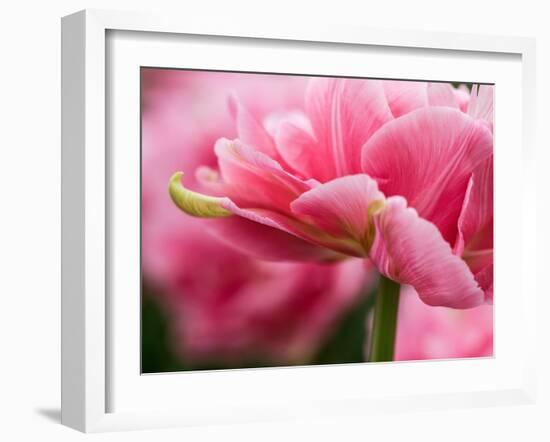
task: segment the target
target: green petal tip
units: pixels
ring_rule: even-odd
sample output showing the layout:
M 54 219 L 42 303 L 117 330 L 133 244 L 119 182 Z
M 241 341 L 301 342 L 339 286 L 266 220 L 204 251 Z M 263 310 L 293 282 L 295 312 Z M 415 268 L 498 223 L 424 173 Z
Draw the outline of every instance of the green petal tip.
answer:
M 232 213 L 222 207 L 222 199 L 205 195 L 188 190 L 182 185 L 181 180 L 183 176 L 183 172 L 176 172 L 170 179 L 168 190 L 172 200 L 182 211 L 190 215 L 197 217 L 213 218 L 230 216 Z

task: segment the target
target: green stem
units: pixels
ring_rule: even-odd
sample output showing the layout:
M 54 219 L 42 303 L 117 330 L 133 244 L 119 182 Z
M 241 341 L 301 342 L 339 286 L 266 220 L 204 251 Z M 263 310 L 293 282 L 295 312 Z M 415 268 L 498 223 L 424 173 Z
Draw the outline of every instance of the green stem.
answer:
M 371 339 L 370 362 L 392 361 L 394 354 L 394 348 L 397 324 L 398 308 L 399 303 L 400 285 L 392 280 L 381 275 L 374 308 L 374 318 Z

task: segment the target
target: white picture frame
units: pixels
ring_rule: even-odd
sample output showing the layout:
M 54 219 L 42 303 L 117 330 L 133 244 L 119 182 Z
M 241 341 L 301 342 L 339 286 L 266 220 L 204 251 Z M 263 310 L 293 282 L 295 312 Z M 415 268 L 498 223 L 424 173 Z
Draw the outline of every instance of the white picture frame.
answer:
M 162 17 L 145 14 L 92 10 L 85 10 L 62 19 L 62 423 L 85 432 L 161 427 L 364 413 L 380 410 L 391 412 L 403 410 L 532 403 L 536 394 L 534 344 L 536 305 L 535 267 L 535 180 L 533 172 L 535 87 L 535 44 L 533 39 L 412 31 L 396 31 L 316 25 L 294 28 L 259 22 L 220 22 L 192 17 Z M 522 210 L 511 216 L 520 230 L 514 241 L 521 265 L 512 282 L 522 293 L 517 305 L 522 314 L 519 318 L 524 346 L 507 380 L 487 387 L 462 387 L 461 391 L 449 392 L 439 385 L 423 395 L 413 391 L 371 395 L 360 392 L 354 397 L 334 391 L 303 397 L 302 401 L 287 401 L 275 397 L 271 404 L 255 403 L 253 395 L 232 406 L 231 413 L 217 412 L 215 406 L 198 408 L 194 411 L 170 406 L 160 409 L 111 410 L 110 395 L 114 387 L 112 380 L 114 355 L 111 340 L 116 331 L 116 321 L 111 310 L 111 244 L 115 230 L 109 228 L 114 204 L 119 200 L 111 194 L 112 167 L 108 148 L 111 135 L 107 131 L 109 82 L 113 79 L 107 65 L 116 54 L 109 51 L 108 33 L 134 32 L 176 36 L 211 36 L 279 42 L 291 47 L 306 42 L 310 45 L 336 45 L 340 48 L 375 47 L 379 49 L 428 50 L 435 57 L 443 53 L 469 54 L 480 59 L 486 54 L 501 54 L 515 57 L 521 83 L 520 106 L 512 115 L 520 119 L 520 127 L 515 129 L 520 142 L 510 159 L 521 159 L 523 181 L 517 194 Z M 299 369 L 270 369 L 232 375 L 226 372 L 210 373 L 202 381 L 198 374 L 192 382 L 234 382 L 239 375 L 239 388 L 251 390 L 272 378 L 276 382 L 299 382 Z M 464 376 L 473 376 L 479 370 L 487 370 L 487 377 L 507 367 L 490 362 L 455 364 L 443 369 L 462 372 Z M 380 376 L 391 370 L 421 373 L 430 369 L 430 362 L 394 369 L 395 364 L 376 364 L 368 370 Z M 326 376 L 359 376 L 363 366 L 314 367 Z M 166 387 L 170 388 L 171 374 L 149 388 L 166 395 Z

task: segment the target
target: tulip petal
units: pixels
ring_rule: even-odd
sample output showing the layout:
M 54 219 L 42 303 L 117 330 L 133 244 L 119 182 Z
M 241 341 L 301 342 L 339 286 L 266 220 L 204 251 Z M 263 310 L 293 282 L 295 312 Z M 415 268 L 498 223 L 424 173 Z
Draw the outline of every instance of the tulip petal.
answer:
M 360 257 L 365 256 L 363 249 L 357 242 L 346 237 L 337 237 L 315 227 L 291 216 L 269 210 L 250 208 L 240 208 L 235 203 L 228 199 L 224 199 L 224 208 L 234 214 L 251 221 L 270 227 L 278 229 L 295 236 L 314 245 L 329 249 L 333 251 L 332 256 L 337 252 L 338 256 L 341 254 Z
M 221 179 L 217 186 L 217 191 L 228 197 L 240 207 L 267 209 L 274 209 L 284 213 L 289 212 L 289 203 L 302 193 L 312 188 L 312 183 L 303 181 L 285 171 L 278 162 L 261 152 L 255 150 L 243 144 L 238 140 L 232 141 L 225 139 L 221 139 L 216 143 L 215 151 L 218 157 Z
M 173 201 L 181 210 L 190 215 L 198 217 L 214 218 L 230 216 L 231 212 L 223 208 L 222 204 L 224 199 L 222 198 L 207 196 L 184 188 L 181 182 L 183 176 L 183 172 L 176 172 L 171 178 L 169 184 L 169 192 Z
M 462 255 L 466 249 L 475 250 L 493 249 L 493 160 L 492 156 L 476 168 L 471 176 L 461 212 L 458 221 L 458 231 L 457 240 L 455 246 L 455 253 Z
M 460 108 L 455 94 L 454 89 L 449 83 L 429 83 L 427 87 L 427 92 L 429 105 L 434 106 L 444 106 L 456 108 Z
M 331 237 L 323 232 L 277 212 L 258 208 L 244 209 L 237 206 L 229 197 L 213 197 L 188 190 L 181 185 L 182 172 L 176 172 L 170 180 L 169 191 L 173 201 L 183 212 L 193 216 L 205 218 L 226 218 L 227 222 L 210 224 L 210 229 L 213 234 L 236 249 L 259 258 L 267 260 L 300 260 L 332 261 L 342 259 L 340 254 L 362 256 L 355 248 L 344 240 Z M 209 172 L 202 170 L 203 174 Z
M 291 121 L 287 121 L 280 124 L 275 136 L 276 144 L 278 152 L 284 160 L 291 168 L 302 176 L 316 176 L 316 170 L 319 166 L 319 158 L 312 154 L 315 149 L 315 141 L 310 128 L 308 129 Z
M 492 255 L 491 257 L 491 263 L 485 267 L 474 273 L 474 277 L 480 286 L 484 291 L 486 303 L 491 304 L 493 303 L 493 270 Z
M 169 191 L 173 201 L 183 212 L 196 217 L 224 219 L 225 222 L 212 223 L 208 225 L 212 233 L 229 245 L 238 250 L 261 259 L 278 261 L 282 260 L 309 261 L 332 261 L 341 259 L 342 255 L 338 251 L 347 255 L 358 253 L 341 239 L 332 238 L 327 235 L 282 214 L 262 209 L 242 209 L 227 197 L 213 197 L 188 190 L 181 185 L 182 172 L 176 172 L 170 180 Z
M 387 101 L 394 117 L 397 118 L 420 108 L 428 106 L 444 106 L 458 108 L 459 104 L 455 93 L 455 89 L 448 83 L 430 83 L 415 81 L 386 81 L 384 84 L 384 89 Z
M 361 146 L 385 123 L 393 118 L 385 97 L 382 82 L 375 80 L 367 80 L 324 78 L 314 78 L 309 82 L 305 100 L 306 112 L 311 122 L 314 136 L 316 143 L 308 154 L 315 159 L 315 167 L 313 178 L 325 182 L 337 177 L 361 172 Z
M 252 147 L 257 150 L 275 158 L 277 153 L 275 147 L 274 142 L 272 138 L 263 126 L 240 102 L 234 95 L 231 95 L 228 100 L 229 109 L 235 120 L 237 128 L 238 137 L 244 144 Z
M 410 286 L 401 290 L 398 316 L 399 321 L 395 343 L 395 355 L 394 360 L 413 360 L 485 357 L 493 355 L 493 308 L 487 304 L 472 309 L 459 311 L 442 307 L 435 308 L 422 303 L 417 294 Z
M 363 255 L 367 254 L 374 238 L 374 225 L 372 220 L 373 212 L 383 206 L 384 196 L 378 189 L 376 182 L 366 175 L 362 174 L 342 177 L 323 184 L 303 194 L 290 204 L 292 212 L 301 219 L 334 237 L 346 238 L 357 243 L 358 248 L 363 250 Z
M 463 84 L 458 87 L 460 88 L 454 89 L 454 91 L 455 97 L 458 104 L 459 108 L 462 112 L 467 112 L 468 107 L 470 99 L 470 93 L 468 88 Z
M 458 110 L 447 107 L 430 107 L 419 109 L 384 125 L 363 147 L 362 158 L 363 171 L 377 181 L 381 190 L 386 196 L 399 195 L 405 197 L 411 207 L 415 208 L 420 216 L 434 223 L 449 243 L 454 243 L 457 232 L 456 221 L 459 215 L 470 176 L 475 167 L 492 154 L 492 134 L 484 126 Z
M 428 98 L 426 90 L 427 86 L 425 82 L 407 81 L 384 81 L 383 84 L 384 90 L 388 104 L 394 117 L 396 118 L 408 113 L 419 108 L 424 107 L 428 105 Z
M 333 261 L 342 257 L 337 252 L 305 241 L 296 236 L 285 231 L 284 227 L 269 221 L 265 218 L 260 222 L 237 216 L 227 218 L 212 220 L 208 226 L 210 231 L 218 238 L 231 247 L 244 253 L 260 259 L 271 261 Z
M 290 202 L 320 183 L 313 180 L 303 181 L 284 171 L 278 163 L 264 154 L 253 150 L 243 145 L 237 140 L 233 142 L 221 138 L 215 148 L 219 161 L 221 180 L 211 182 L 216 179 L 216 172 L 204 168 L 197 172 L 204 187 L 225 198 L 217 198 L 223 202 L 223 208 L 229 212 L 238 216 L 288 233 L 310 243 L 342 253 L 355 256 L 363 256 L 362 252 L 356 243 L 344 238 L 334 237 L 314 227 L 293 218 L 290 208 Z
M 494 87 L 491 85 L 474 85 L 472 89 L 467 112 L 472 118 L 481 120 L 486 122 L 489 128 L 492 130 L 493 124 L 493 113 Z
M 463 257 L 479 284 L 485 292 L 487 300 L 492 300 L 493 286 L 493 158 L 491 157 L 476 168 L 471 177 L 461 213 L 458 220 L 458 234 L 454 249 L 455 253 Z
M 413 208 L 408 208 L 405 200 L 400 197 L 391 197 L 386 200 L 385 208 L 375 216 L 376 236 L 369 254 L 370 258 L 382 274 L 402 284 L 407 284 L 414 287 L 423 301 L 427 304 L 435 306 L 445 306 L 455 308 L 469 308 L 482 304 L 484 300 L 484 295 L 465 262 L 452 253 L 450 245 L 444 240 L 436 226 L 420 217 Z

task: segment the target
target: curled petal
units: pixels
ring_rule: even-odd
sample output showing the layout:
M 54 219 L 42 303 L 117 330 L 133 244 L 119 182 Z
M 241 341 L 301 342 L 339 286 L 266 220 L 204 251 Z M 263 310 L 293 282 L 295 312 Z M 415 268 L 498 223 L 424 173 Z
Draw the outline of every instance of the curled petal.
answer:
M 461 212 L 458 221 L 458 234 L 455 246 L 455 253 L 462 255 L 466 248 L 470 250 L 481 250 L 493 248 L 493 158 L 492 156 L 475 169 L 470 179 Z
M 322 233 L 315 230 L 292 219 L 278 213 L 260 209 L 241 209 L 227 197 L 212 197 L 188 190 L 181 185 L 182 172 L 177 172 L 172 176 L 169 186 L 169 193 L 176 206 L 189 215 L 206 218 L 225 218 L 209 225 L 211 232 L 220 239 L 234 248 L 248 254 L 265 260 L 324 261 L 332 261 L 341 259 L 342 255 L 334 250 L 340 248 L 345 255 L 351 253 L 336 239 L 327 237 L 326 241 L 330 248 L 325 248 L 315 236 L 324 237 Z
M 224 207 L 232 213 L 253 222 L 281 230 L 313 245 L 331 250 L 330 259 L 334 259 L 335 252 L 340 258 L 341 254 L 360 257 L 365 256 L 363 249 L 355 240 L 351 240 L 347 237 L 338 236 L 334 236 L 294 217 L 269 210 L 251 208 L 247 209 L 238 207 L 235 203 L 228 199 L 224 203 Z
M 376 236 L 369 254 L 370 258 L 382 274 L 400 283 L 413 286 L 426 304 L 437 306 L 444 306 L 456 308 L 469 308 L 482 304 L 484 300 L 484 294 L 465 262 L 453 253 L 449 245 L 443 238 L 435 225 L 419 217 L 415 210 L 406 206 L 406 201 L 400 197 L 391 197 L 386 200 L 385 208 L 375 216 Z
M 278 229 L 296 237 L 295 241 L 306 241 L 322 248 L 331 249 L 334 253 L 364 257 L 364 253 L 357 243 L 346 238 L 337 237 L 299 220 L 291 212 L 290 203 L 302 194 L 321 184 L 313 180 L 303 181 L 283 170 L 279 163 L 260 152 L 255 151 L 243 145 L 237 140 L 233 142 L 223 139 L 216 144 L 222 180 L 217 181 L 215 172 L 207 169 L 201 169 L 199 174 L 202 183 L 217 194 L 225 197 L 214 201 L 223 205 L 224 209 L 238 216 L 272 228 Z
M 226 217 L 232 214 L 222 206 L 223 198 L 212 197 L 188 190 L 181 185 L 182 172 L 176 172 L 171 178 L 169 184 L 169 193 L 173 201 L 181 210 L 190 215 L 198 217 L 216 218 L 221 217 Z
M 374 237 L 374 225 L 372 220 L 373 214 L 383 206 L 384 196 L 378 189 L 376 182 L 366 175 L 362 174 L 342 177 L 318 186 L 302 195 L 290 204 L 292 212 L 301 219 L 334 237 L 341 238 L 346 238 L 357 243 L 358 247 L 363 250 L 363 254 L 366 255 L 372 244 Z
M 275 209 L 284 213 L 289 212 L 289 203 L 302 193 L 312 188 L 311 184 L 303 181 L 284 170 L 279 163 L 265 154 L 245 145 L 238 140 L 231 141 L 223 138 L 216 143 L 215 150 L 218 157 L 221 179 L 221 185 L 218 190 L 235 202 L 240 207 L 248 207 L 268 209 Z
M 493 291 L 493 158 L 491 157 L 476 168 L 471 177 L 461 213 L 458 220 L 458 233 L 454 249 L 455 253 L 463 258 L 474 275 L 480 286 L 485 292 L 487 301 L 492 301 Z
M 493 144 L 492 135 L 487 128 L 459 110 L 446 107 L 429 107 L 416 110 L 385 125 L 363 146 L 362 159 L 363 171 L 377 181 L 381 190 L 386 196 L 399 195 L 405 197 L 409 205 L 417 210 L 420 216 L 434 223 L 449 243 L 454 243 L 457 231 L 456 222 L 460 213 L 469 179 L 472 172 L 480 163 L 492 154 Z

